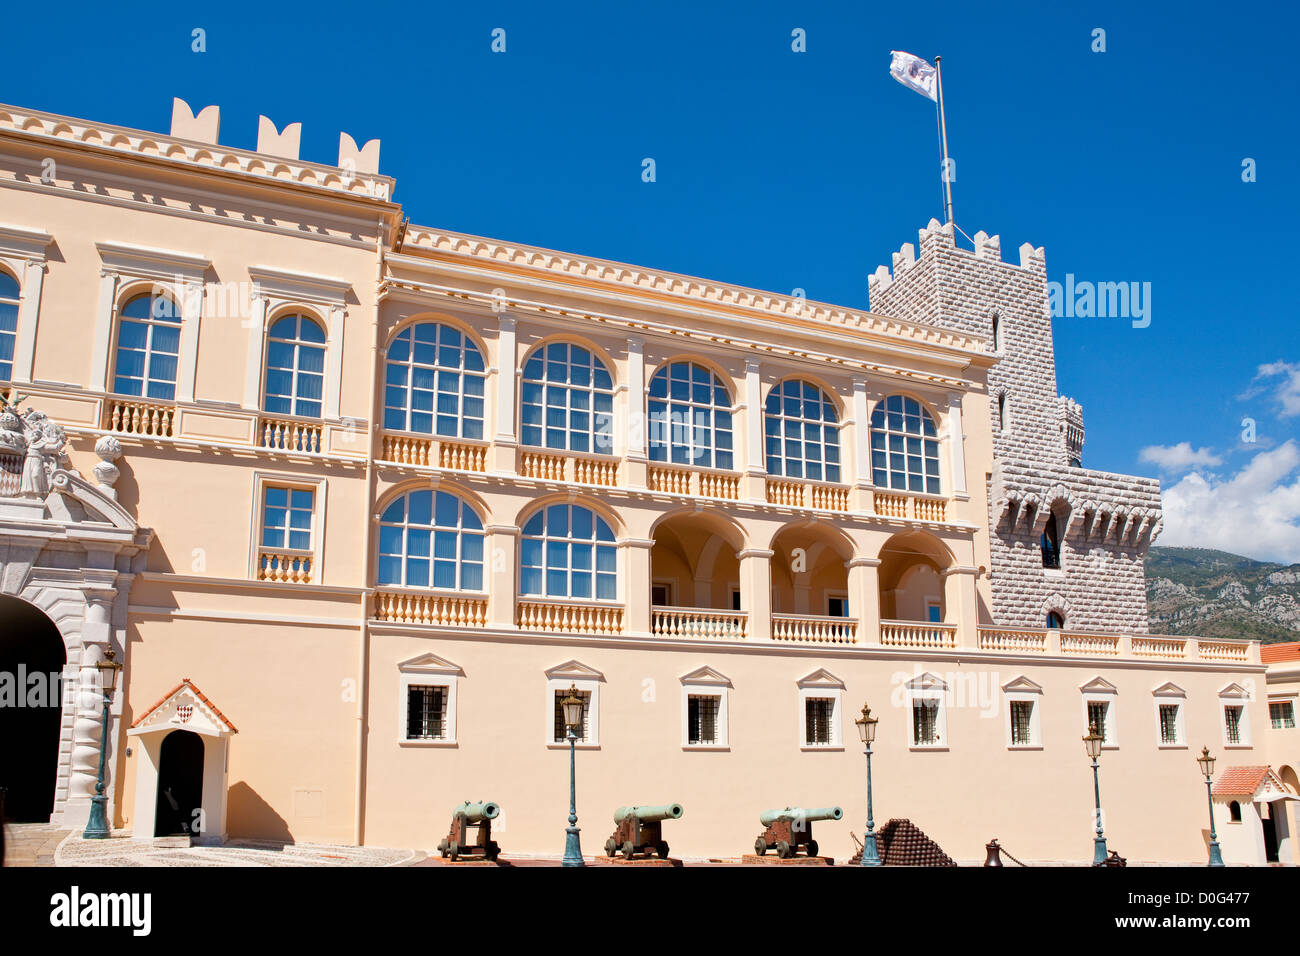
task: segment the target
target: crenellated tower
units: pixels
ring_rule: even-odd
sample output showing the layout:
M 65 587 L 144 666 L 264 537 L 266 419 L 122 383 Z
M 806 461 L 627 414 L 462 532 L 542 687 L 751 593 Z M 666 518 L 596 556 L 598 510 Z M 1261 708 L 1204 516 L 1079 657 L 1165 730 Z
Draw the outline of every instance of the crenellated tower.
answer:
M 1019 249 L 1019 265 L 1002 261 L 1000 238 L 977 232 L 973 251 L 957 247 L 952 226 L 932 221 L 919 232 L 918 247 L 908 242 L 893 257 L 893 269 L 882 266 L 868 279 L 872 311 L 984 336 L 1000 359 L 987 375 L 995 459 L 989 464 L 991 580 L 995 624 L 1030 628 L 1062 624 L 1069 630 L 1147 632 L 1143 559 L 1162 522 L 1158 480 L 1106 473 L 1082 468 L 1084 433 L 1082 406 L 1058 393 L 1044 250 L 1025 243 Z

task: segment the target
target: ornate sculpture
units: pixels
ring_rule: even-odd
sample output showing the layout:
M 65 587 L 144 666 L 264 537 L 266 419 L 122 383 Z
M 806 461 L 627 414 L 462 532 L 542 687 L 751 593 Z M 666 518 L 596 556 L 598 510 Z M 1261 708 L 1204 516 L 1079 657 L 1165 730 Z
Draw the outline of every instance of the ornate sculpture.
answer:
M 21 497 L 43 499 L 50 493 L 52 475 L 66 460 L 64 449 L 67 441 L 64 429 L 49 419 L 45 413 L 29 407 L 23 411 L 18 408 L 19 398 L 12 400 L 0 399 L 0 454 L 24 457 L 18 491 Z
M 94 449 L 101 461 L 94 466 L 92 470 L 99 487 L 105 493 L 116 500 L 116 491 L 112 486 L 120 475 L 120 469 L 113 463 L 124 454 L 120 441 L 111 435 L 103 435 L 96 442 Z

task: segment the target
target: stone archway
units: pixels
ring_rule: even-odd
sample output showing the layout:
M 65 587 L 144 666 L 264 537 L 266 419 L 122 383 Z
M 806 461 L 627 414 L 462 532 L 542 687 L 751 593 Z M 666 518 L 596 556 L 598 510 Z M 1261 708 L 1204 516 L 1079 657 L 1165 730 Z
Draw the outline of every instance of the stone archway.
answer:
M 65 432 L 40 411 L 0 400 L 0 523 L 0 596 L 21 600 L 42 612 L 56 630 L 63 644 L 63 691 L 53 805 L 49 820 L 74 829 L 85 825 L 95 788 L 101 742 L 103 701 L 96 667 L 110 647 L 129 666 L 124 646 L 128 595 L 135 572 L 143 570 L 152 536 L 118 502 L 112 486 L 120 472 L 114 463 L 123 449 L 113 436 L 103 435 L 93 444 L 100 461 L 93 469 L 93 484 L 71 466 Z M 111 704 L 105 768 L 110 819 L 114 812 L 115 741 L 120 737 L 121 692 Z
M 58 628 L 38 607 L 16 598 L 0 595 L 0 742 L 0 788 L 5 788 L 4 819 L 15 822 L 48 822 L 53 814 L 56 798 L 63 691 L 63 672 L 67 654 Z

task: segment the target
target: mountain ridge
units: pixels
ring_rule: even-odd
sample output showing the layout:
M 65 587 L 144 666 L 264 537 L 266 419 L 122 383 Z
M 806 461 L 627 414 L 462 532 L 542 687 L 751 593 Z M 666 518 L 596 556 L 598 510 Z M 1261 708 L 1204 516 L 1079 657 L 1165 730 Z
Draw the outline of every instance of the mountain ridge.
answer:
M 1148 621 L 1151 633 L 1216 638 L 1256 639 L 1264 643 L 1300 640 L 1300 564 L 1287 565 L 1257 560 L 1214 549 L 1179 547 L 1151 547 L 1145 562 Z

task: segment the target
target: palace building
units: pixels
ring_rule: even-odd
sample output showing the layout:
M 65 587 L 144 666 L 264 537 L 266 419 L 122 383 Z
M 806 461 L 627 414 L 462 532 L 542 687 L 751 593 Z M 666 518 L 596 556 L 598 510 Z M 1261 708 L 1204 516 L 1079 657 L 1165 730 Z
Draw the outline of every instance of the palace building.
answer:
M 870 279 L 871 312 L 408 223 L 379 164 L 379 145 L 341 136 L 337 165 L 300 160 L 295 125 L 281 133 L 264 117 L 256 152 L 220 145 L 216 106 L 195 115 L 178 99 L 168 136 L 0 106 L 0 538 L 0 671 L 62 675 L 62 692 L 44 706 L 0 705 L 0 777 L 11 818 L 85 825 L 99 767 L 103 698 L 94 679 L 108 650 L 124 665 L 103 741 L 111 824 L 137 840 L 184 831 L 207 843 L 237 838 L 434 849 L 463 799 L 499 802 L 494 835 L 506 854 L 559 854 L 568 810 L 569 754 L 558 702 L 576 687 L 585 713 L 575 761 L 584 851 L 602 854 L 616 806 L 681 802 L 686 812 L 663 830 L 675 856 L 736 858 L 752 849 L 764 809 L 842 805 L 846 820 L 816 824 L 822 852 L 846 859 L 865 826 L 865 762 L 854 721 L 866 703 L 880 722 L 872 758 L 875 819 L 909 818 L 957 861 L 981 860 L 992 837 L 1023 860 L 1089 862 L 1095 821 L 1092 767 L 1080 738 L 1098 727 L 1103 821 L 1109 845 L 1131 860 L 1203 863 L 1209 838 L 1207 788 L 1195 761 L 1204 745 L 1219 759 L 1218 788 L 1219 828 L 1271 821 L 1273 858 L 1294 862 L 1295 734 L 1273 735 L 1265 665 L 1255 644 L 1148 634 L 1142 558 L 1162 524 L 1158 482 L 1084 468 L 1082 409 L 1057 391 L 1043 249 L 1025 244 L 1011 263 L 984 232 L 968 250 L 934 220 Z M 1256 862 L 1257 840 L 1223 840 L 1241 862 Z

